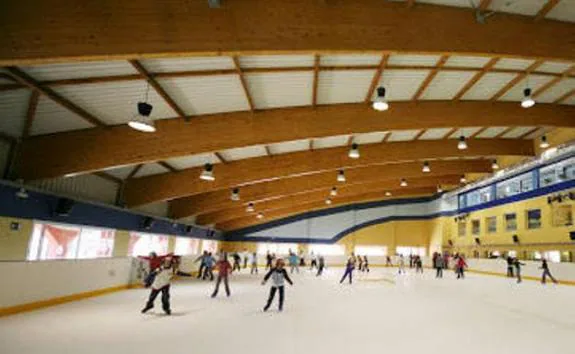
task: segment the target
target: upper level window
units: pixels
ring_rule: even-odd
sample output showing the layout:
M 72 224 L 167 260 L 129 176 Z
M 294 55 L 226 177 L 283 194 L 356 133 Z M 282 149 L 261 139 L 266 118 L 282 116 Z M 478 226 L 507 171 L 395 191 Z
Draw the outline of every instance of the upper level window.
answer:
M 128 248 L 128 256 L 148 256 L 152 251 L 158 255 L 164 255 L 168 253 L 168 236 L 142 233 L 131 232 L 130 237 Z
M 295 243 L 259 243 L 257 249 L 257 254 L 267 254 L 268 252 L 277 256 L 282 255 L 288 255 L 290 251 L 293 252 L 298 253 L 298 245 Z
M 533 210 L 528 210 L 526 211 L 527 227 L 529 229 L 537 229 L 541 227 L 541 210 L 539 209 L 531 209 Z
M 345 255 L 345 247 L 342 245 L 336 245 L 313 244 L 309 246 L 309 252 L 311 255 L 312 251 L 315 255 L 330 256 L 338 256 Z
M 367 256 L 385 256 L 389 253 L 386 246 L 356 246 L 354 250 L 354 251 L 356 255 Z
M 516 231 L 517 229 L 517 218 L 515 213 L 504 214 L 505 226 L 506 231 Z
M 533 190 L 534 186 L 533 179 L 533 174 L 530 172 L 528 172 L 510 179 L 497 183 L 496 193 L 497 195 L 497 199 L 500 199 L 512 196 L 520 193 L 529 191 Z
M 552 165 L 541 168 L 539 175 L 540 180 L 539 182 L 541 187 L 543 187 L 566 181 L 575 179 L 575 156 Z
M 497 231 L 497 217 L 495 216 L 491 217 L 488 217 L 484 220 L 486 220 L 486 225 L 487 233 L 496 233 Z
M 461 237 L 465 236 L 466 234 L 466 222 L 464 221 L 459 221 L 458 224 L 458 236 Z
M 201 240 L 193 238 L 183 237 L 176 237 L 175 248 L 174 254 L 179 255 L 191 255 L 199 253 L 200 244 Z
M 480 220 L 478 219 L 476 219 L 471 221 L 472 230 L 472 234 L 475 235 L 479 235 L 480 233 Z

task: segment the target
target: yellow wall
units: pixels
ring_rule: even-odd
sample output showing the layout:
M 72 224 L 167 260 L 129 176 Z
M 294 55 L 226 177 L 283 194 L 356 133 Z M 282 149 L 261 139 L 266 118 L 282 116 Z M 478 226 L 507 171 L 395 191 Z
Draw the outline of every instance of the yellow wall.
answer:
M 12 218 L 0 217 L 0 260 L 22 260 L 26 259 L 26 254 L 27 252 L 29 239 L 32 233 L 33 223 L 31 220 Z M 16 231 L 11 230 L 10 226 L 12 222 L 18 222 L 20 226 L 20 229 Z
M 128 250 L 130 235 L 129 231 L 119 230 L 117 230 L 115 234 L 113 254 L 113 257 L 126 257 L 128 253 Z

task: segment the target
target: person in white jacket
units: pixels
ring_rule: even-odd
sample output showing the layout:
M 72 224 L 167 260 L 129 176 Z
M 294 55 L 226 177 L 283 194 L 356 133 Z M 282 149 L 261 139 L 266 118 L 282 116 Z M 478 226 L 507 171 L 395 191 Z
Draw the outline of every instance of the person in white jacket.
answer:
M 398 260 L 398 272 L 399 274 L 406 273 L 405 268 L 405 262 L 403 254 L 400 254 Z
M 151 292 L 145 307 L 141 312 L 145 313 L 154 307 L 154 303 L 156 298 L 161 291 L 162 294 L 161 300 L 162 302 L 162 306 L 164 311 L 167 315 L 171 315 L 170 300 L 170 286 L 171 280 L 173 276 L 172 261 L 171 259 L 166 258 L 161 266 L 154 271 L 155 277 L 152 283 L 151 288 Z

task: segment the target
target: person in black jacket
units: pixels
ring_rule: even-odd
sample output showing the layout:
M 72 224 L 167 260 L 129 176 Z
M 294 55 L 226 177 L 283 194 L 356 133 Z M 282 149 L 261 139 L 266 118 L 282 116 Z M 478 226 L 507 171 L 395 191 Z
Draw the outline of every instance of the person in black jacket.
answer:
M 543 259 L 542 261 L 542 265 L 539 269 L 543 269 L 542 280 L 541 278 L 541 283 L 544 284 L 546 283 L 546 277 L 549 276 L 549 277 L 553 282 L 553 283 L 557 284 L 557 280 L 551 275 L 548 264 L 546 259 Z
M 268 310 L 275 296 L 275 292 L 279 292 L 279 309 L 280 313 L 283 309 L 284 297 L 284 282 L 287 281 L 291 286 L 293 283 L 289 277 L 288 274 L 284 268 L 284 262 L 281 258 L 276 261 L 276 266 L 270 269 L 270 270 L 265 276 L 262 282 L 262 285 L 266 285 L 265 284 L 271 276 L 272 284 L 270 290 L 269 296 L 266 304 L 264 308 L 264 312 Z
M 525 264 L 526 263 L 521 263 L 516 257 L 513 262 L 513 266 L 515 267 L 515 272 L 517 279 L 517 283 L 521 283 L 522 282 L 521 271 L 521 266 L 524 266 Z
M 507 277 L 509 277 L 513 278 L 514 276 L 514 261 L 513 257 L 509 256 L 507 258 Z

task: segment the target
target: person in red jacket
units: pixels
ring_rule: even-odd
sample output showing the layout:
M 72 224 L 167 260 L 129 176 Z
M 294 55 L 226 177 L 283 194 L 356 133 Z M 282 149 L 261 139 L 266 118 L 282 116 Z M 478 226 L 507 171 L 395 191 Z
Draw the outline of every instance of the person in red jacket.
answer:
M 459 255 L 457 260 L 456 263 L 456 269 L 457 279 L 462 279 L 465 277 L 464 272 L 465 268 L 467 267 L 467 263 L 465 261 L 463 256 L 461 255 Z
M 214 291 L 210 297 L 214 298 L 217 296 L 220 284 L 223 279 L 225 287 L 227 297 L 231 296 L 230 295 L 230 291 L 229 286 L 228 277 L 232 270 L 232 266 L 227 258 L 227 253 L 223 253 L 220 258 L 220 260 L 216 263 L 215 267 L 218 272 L 217 280 Z

